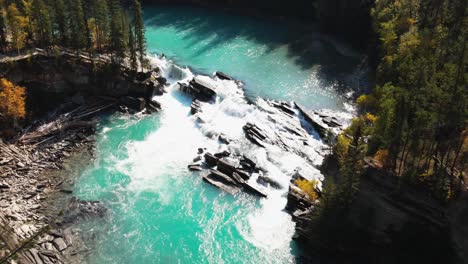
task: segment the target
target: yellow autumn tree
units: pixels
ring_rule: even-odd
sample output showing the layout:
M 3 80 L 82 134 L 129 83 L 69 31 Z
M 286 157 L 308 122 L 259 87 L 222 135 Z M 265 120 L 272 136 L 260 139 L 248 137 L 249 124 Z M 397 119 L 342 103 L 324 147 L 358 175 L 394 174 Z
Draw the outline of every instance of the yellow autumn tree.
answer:
M 309 200 L 313 202 L 317 200 L 318 199 L 318 195 L 316 189 L 316 187 L 318 183 L 316 180 L 309 181 L 305 179 L 299 179 L 295 180 L 295 185 L 307 194 L 309 198 Z
M 25 91 L 25 87 L 17 86 L 8 80 L 3 77 L 0 81 L 0 111 L 3 117 L 7 118 L 8 120 L 15 121 L 19 119 L 24 119 L 26 114 L 25 105 L 25 98 L 26 100 Z

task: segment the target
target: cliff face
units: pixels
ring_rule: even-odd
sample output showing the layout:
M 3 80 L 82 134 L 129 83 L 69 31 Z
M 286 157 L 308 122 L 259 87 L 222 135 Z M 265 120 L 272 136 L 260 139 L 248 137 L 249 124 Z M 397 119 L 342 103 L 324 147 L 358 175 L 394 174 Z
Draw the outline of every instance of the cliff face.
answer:
M 312 224 L 310 218 L 297 217 L 297 235 L 306 243 L 302 244 L 310 249 L 316 249 L 326 255 L 330 253 L 334 257 L 343 258 L 349 263 L 463 263 L 468 255 L 467 249 L 468 231 L 466 224 L 468 217 L 468 194 L 466 190 L 454 201 L 447 205 L 432 197 L 424 190 L 416 187 L 401 183 L 398 178 L 385 174 L 370 166 L 361 178 L 359 191 L 348 209 L 341 209 L 338 216 L 325 217 L 320 224 Z M 340 175 L 333 160 L 329 159 L 322 169 L 327 179 L 339 179 Z

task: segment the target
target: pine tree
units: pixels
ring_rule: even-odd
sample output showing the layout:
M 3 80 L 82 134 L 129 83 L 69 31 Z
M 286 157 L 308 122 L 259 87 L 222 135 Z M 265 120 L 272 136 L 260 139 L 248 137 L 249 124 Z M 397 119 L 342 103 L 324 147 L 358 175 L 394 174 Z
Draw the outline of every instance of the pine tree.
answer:
M 137 49 L 139 56 L 140 62 L 143 62 L 146 52 L 146 46 L 145 39 L 144 34 L 145 36 L 145 31 L 143 19 L 143 14 L 140 1 L 138 0 L 134 0 L 133 3 L 133 12 L 134 10 L 133 18 L 134 30 Z
M 95 24 L 95 30 L 94 34 L 95 34 L 96 45 L 98 50 L 101 51 L 108 41 L 109 29 L 109 9 L 107 1 L 99 0 L 92 0 L 91 4 L 93 12 Z
M 68 15 L 64 1 L 65 0 L 54 0 L 54 8 L 55 32 L 56 30 L 58 35 L 57 38 L 58 42 L 62 45 L 68 45 L 70 42 L 70 24 L 68 19 Z
M 132 70 L 136 71 L 138 70 L 138 66 L 136 50 L 135 44 L 134 35 L 132 31 L 131 27 L 128 27 L 129 32 L 128 37 L 129 35 L 129 42 L 130 58 L 130 65 Z
M 0 5 L 0 50 L 5 51 L 7 45 L 6 28 L 6 23 L 5 18 L 3 14 L 3 6 Z
M 126 46 L 126 41 L 125 36 L 126 34 L 124 26 L 124 20 L 123 16 L 125 15 L 121 8 L 120 4 L 118 0 L 112 0 L 111 5 L 111 22 L 110 37 L 111 47 L 112 51 L 119 60 L 125 56 Z
M 36 43 L 42 46 L 46 46 L 52 44 L 52 35 L 53 29 L 51 16 L 49 12 L 50 8 L 46 6 L 42 0 L 33 0 L 32 5 L 32 21 L 34 25 L 33 28 L 33 32 L 35 36 Z
M 71 40 L 70 38 L 71 44 L 74 48 L 81 49 L 87 46 L 88 42 L 87 37 L 87 27 L 85 23 L 85 19 L 82 2 L 81 0 L 71 0 L 70 2 L 69 9 L 70 31 Z

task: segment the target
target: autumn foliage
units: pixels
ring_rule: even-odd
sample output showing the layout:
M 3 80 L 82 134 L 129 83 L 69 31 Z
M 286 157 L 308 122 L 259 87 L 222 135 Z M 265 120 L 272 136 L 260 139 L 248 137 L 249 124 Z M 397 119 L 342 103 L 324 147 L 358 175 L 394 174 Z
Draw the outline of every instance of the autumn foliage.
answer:
M 25 88 L 23 87 L 14 85 L 14 84 L 6 79 L 2 78 L 0 81 L 0 117 L 4 118 L 8 121 L 14 121 L 20 119 L 24 119 L 26 114 L 25 105 Z
M 295 182 L 296 186 L 298 187 L 308 195 L 310 201 L 314 202 L 315 201 L 318 199 L 318 195 L 316 189 L 316 187 L 318 183 L 316 180 L 309 181 L 304 179 L 297 179 Z

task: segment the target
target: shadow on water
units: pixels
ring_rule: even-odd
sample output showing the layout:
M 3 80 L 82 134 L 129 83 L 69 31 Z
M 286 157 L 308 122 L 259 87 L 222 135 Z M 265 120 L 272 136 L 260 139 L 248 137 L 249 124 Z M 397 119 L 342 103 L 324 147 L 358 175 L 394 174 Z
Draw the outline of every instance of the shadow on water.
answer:
M 331 38 L 318 33 L 316 25 L 263 17 L 260 19 L 253 17 L 238 16 L 225 14 L 221 11 L 216 11 L 199 8 L 188 8 L 145 6 L 146 22 L 147 27 L 172 27 L 178 32 L 184 33 L 183 39 L 187 41 L 186 49 L 202 41 L 205 45 L 191 58 L 199 57 L 224 44 L 229 43 L 237 38 L 242 38 L 265 46 L 265 53 L 269 53 L 279 48 L 287 47 L 287 56 L 297 65 L 304 70 L 316 67 L 318 78 L 328 84 L 338 83 L 337 90 L 344 86 L 339 83 L 346 82 L 345 78 L 353 73 L 361 61 L 358 55 L 344 45 L 338 43 Z

